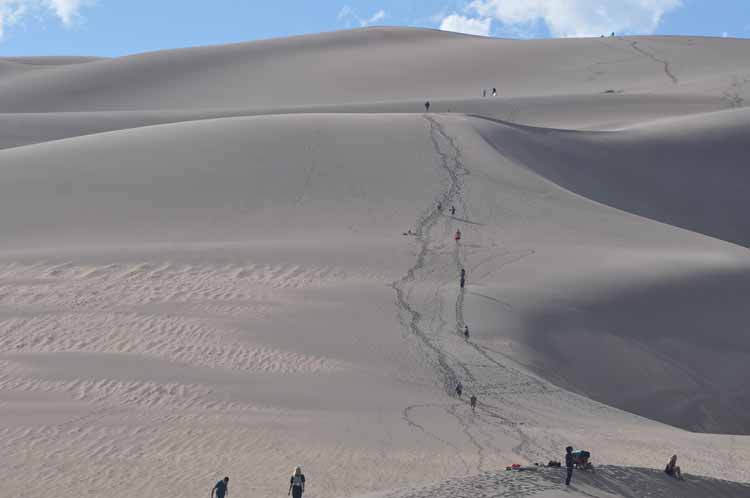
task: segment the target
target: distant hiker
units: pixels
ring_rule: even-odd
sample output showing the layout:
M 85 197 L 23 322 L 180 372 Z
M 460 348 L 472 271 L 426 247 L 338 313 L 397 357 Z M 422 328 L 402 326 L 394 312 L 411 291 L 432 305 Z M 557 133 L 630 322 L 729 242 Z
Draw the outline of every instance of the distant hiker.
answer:
M 424 105 L 425 105 L 426 112 L 429 112 L 430 104 L 429 100 L 428 102 L 427 100 Z
M 452 216 L 455 216 L 456 210 L 455 206 L 452 206 L 450 210 Z
M 611 37 L 614 37 L 615 36 L 615 32 L 612 32 L 611 35 Z
M 682 478 L 681 470 L 679 466 L 677 466 L 677 456 L 673 455 L 666 466 L 664 472 L 668 475 L 676 478 L 681 480 Z
M 461 231 L 459 230 L 457 230 L 454 236 L 454 240 L 457 242 L 461 240 Z
M 222 480 L 218 481 L 212 489 L 211 494 L 211 498 L 225 498 L 228 494 L 228 487 L 229 477 L 226 477 Z
M 304 491 L 305 483 L 305 477 L 301 470 L 300 466 L 296 467 L 292 476 L 290 480 L 290 485 L 288 493 L 288 496 L 291 495 L 295 498 L 301 498 Z
M 496 88 L 493 87 L 492 91 L 492 95 L 493 97 L 497 96 L 497 92 Z
M 573 473 L 574 461 L 573 452 L 573 448 L 569 445 L 566 449 L 565 461 L 567 473 L 566 482 L 565 481 L 566 486 L 569 486 Z
M 475 412 L 477 404 L 477 399 L 475 395 L 472 395 L 470 398 L 470 405 L 473 413 L 474 412 Z
M 456 395 L 459 397 L 461 397 L 463 388 L 461 382 L 458 382 L 456 386 Z
M 468 340 L 470 336 L 468 325 L 465 325 L 464 334 L 465 339 Z
M 483 89 L 483 97 L 486 97 L 487 90 L 485 89 Z

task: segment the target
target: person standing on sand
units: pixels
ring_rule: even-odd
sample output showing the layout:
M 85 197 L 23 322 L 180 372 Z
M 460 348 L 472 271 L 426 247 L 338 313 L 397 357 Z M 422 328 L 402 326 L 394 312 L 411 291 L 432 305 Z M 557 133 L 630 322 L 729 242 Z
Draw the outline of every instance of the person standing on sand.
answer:
M 465 325 L 464 334 L 465 339 L 468 340 L 470 336 L 470 334 L 469 330 L 468 325 Z
M 426 112 L 429 112 L 430 104 L 429 100 L 428 102 L 427 100 L 424 105 L 425 105 Z
M 497 96 L 497 92 L 496 88 L 493 87 L 492 91 L 492 95 L 493 97 Z
M 450 211 L 452 216 L 455 216 L 456 210 L 455 206 L 452 206 Z
M 456 395 L 459 397 L 463 396 L 462 395 L 463 386 L 462 386 L 461 382 L 458 382 L 456 386 Z
M 293 498 L 301 498 L 304 491 L 305 483 L 305 477 L 301 470 L 301 467 L 296 467 L 292 476 L 291 475 L 290 484 L 288 495 L 292 495 Z
M 224 498 L 229 495 L 228 486 L 229 477 L 225 477 L 224 479 L 217 482 L 211 491 L 211 498 Z
M 485 89 L 483 89 L 483 97 L 486 97 L 487 90 Z
M 574 460 L 572 452 L 573 452 L 573 448 L 570 446 L 566 447 L 566 452 L 565 461 L 567 473 L 566 482 L 565 481 L 566 486 L 569 486 L 573 474 Z
M 457 230 L 454 236 L 454 240 L 457 242 L 459 242 L 461 239 L 461 231 L 459 230 Z
M 472 395 L 470 399 L 470 405 L 473 413 L 474 412 L 475 412 L 477 404 L 477 397 L 474 395 Z

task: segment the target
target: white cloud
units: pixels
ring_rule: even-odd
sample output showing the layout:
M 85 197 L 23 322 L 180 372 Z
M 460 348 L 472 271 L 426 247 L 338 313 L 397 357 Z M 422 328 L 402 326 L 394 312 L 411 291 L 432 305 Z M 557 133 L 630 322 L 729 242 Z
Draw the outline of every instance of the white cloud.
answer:
M 722 38 L 728 38 L 729 36 L 728 31 L 727 33 L 726 31 L 722 33 Z
M 79 16 L 79 12 L 82 7 L 94 4 L 94 0 L 48 0 L 48 4 L 50 9 L 54 10 L 59 19 L 67 26 L 71 26 L 74 20 Z
M 440 25 L 441 30 L 475 35 L 488 36 L 490 32 L 492 19 L 490 18 L 477 19 L 468 17 L 454 13 L 443 18 Z
M 351 27 L 353 22 L 361 27 L 366 27 L 376 23 L 384 19 L 387 15 L 386 11 L 382 9 L 379 10 L 369 17 L 364 18 L 358 15 L 358 14 L 354 9 L 347 5 L 341 8 L 337 16 L 338 21 L 345 23 L 347 27 Z
M 28 17 L 37 17 L 42 18 L 47 15 L 52 14 L 58 18 L 66 27 L 70 27 L 74 25 L 76 20 L 80 15 L 79 13 L 82 7 L 93 5 L 96 0 L 0 0 L 0 38 L 3 36 L 7 28 L 18 24 Z
M 473 12 L 482 19 L 492 18 L 508 26 L 516 26 L 529 27 L 541 22 L 545 24 L 552 35 L 561 37 L 596 36 L 612 32 L 634 34 L 646 34 L 653 33 L 661 21 L 664 14 L 682 5 L 682 0 L 502 0 L 473 0 L 467 7 L 467 12 Z

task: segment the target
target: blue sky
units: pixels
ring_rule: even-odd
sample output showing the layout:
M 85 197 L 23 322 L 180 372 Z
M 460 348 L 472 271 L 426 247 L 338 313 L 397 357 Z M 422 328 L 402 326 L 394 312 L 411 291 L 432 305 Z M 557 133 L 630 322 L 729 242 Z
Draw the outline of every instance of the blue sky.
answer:
M 0 0 L 0 55 L 87 55 L 116 56 L 161 49 L 252 40 L 349 28 L 370 25 L 396 25 L 440 28 L 477 34 L 506 37 L 591 36 L 614 31 L 626 34 L 684 34 L 714 36 L 750 37 L 750 0 L 391 0 L 181 0 Z

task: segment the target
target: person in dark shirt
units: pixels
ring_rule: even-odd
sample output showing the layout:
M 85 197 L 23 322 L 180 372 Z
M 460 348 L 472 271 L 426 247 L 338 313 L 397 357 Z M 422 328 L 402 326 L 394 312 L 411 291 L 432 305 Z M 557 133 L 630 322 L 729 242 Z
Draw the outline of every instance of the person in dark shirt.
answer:
M 225 496 L 228 496 L 228 482 L 230 478 L 226 477 L 222 480 L 218 481 L 211 491 L 211 498 L 225 498 Z
M 468 325 L 465 325 L 464 334 L 465 339 L 468 340 L 470 336 L 470 334 L 469 330 Z
M 670 476 L 674 477 L 681 480 L 682 478 L 681 470 L 679 466 L 677 466 L 677 456 L 673 455 L 670 459 L 668 463 L 665 468 L 665 473 Z
M 305 485 L 305 477 L 302 472 L 300 467 L 296 467 L 292 476 L 291 476 L 289 489 L 288 494 L 293 496 L 293 498 L 301 498 L 304 491 Z
M 474 395 L 472 395 L 470 399 L 470 405 L 473 413 L 474 412 L 475 412 L 477 404 L 477 397 Z
M 573 448 L 570 446 L 566 447 L 566 452 L 565 461 L 567 472 L 566 482 L 566 486 L 569 486 L 572 477 L 574 464 L 573 452 Z

